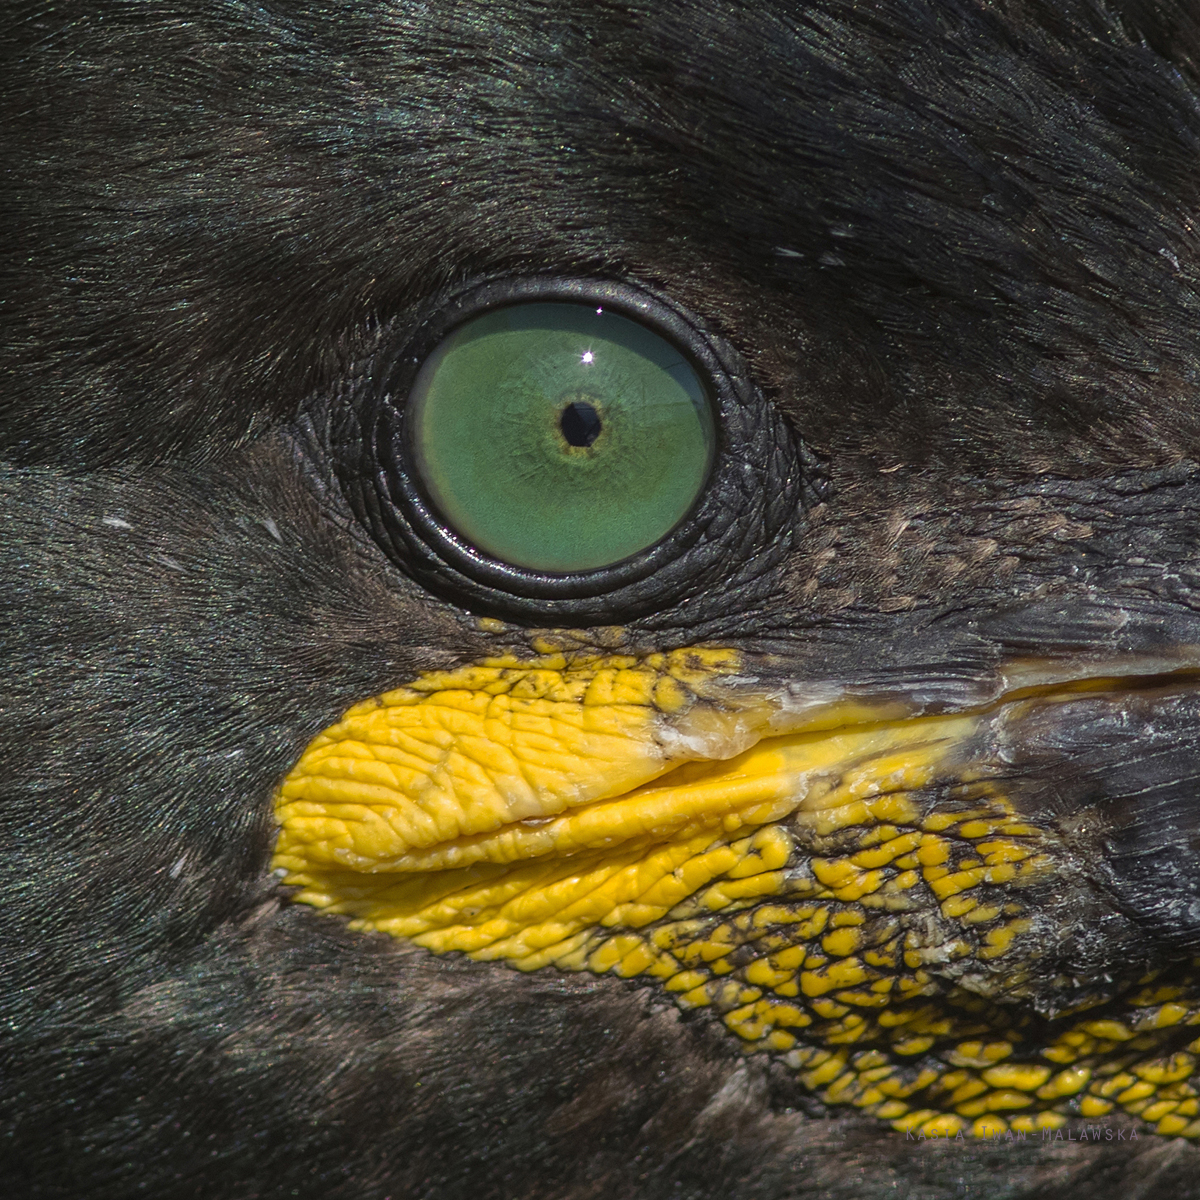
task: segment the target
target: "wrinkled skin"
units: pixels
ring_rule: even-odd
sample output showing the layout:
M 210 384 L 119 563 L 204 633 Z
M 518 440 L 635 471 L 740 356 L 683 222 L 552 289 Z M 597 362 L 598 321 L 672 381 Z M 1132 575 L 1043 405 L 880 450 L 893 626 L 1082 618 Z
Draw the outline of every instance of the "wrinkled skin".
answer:
M 443 288 L 476 277 L 554 273 L 642 283 L 697 314 L 744 356 L 755 385 L 818 465 L 754 569 L 737 552 L 683 595 L 639 615 L 601 614 L 647 647 L 712 643 L 772 655 L 781 679 L 800 688 L 835 684 L 945 712 L 993 698 L 1012 659 L 1113 664 L 1137 676 L 1195 669 L 1200 635 L 1200 374 L 1195 207 L 1200 138 L 1200 29 L 1187 3 L 981 5 L 962 0 L 753 5 L 571 4 L 151 5 L 10 5 L 4 25 L 5 183 L 2 540 L 4 905 L 1 1177 L 25 1197 L 838 1197 L 1194 1196 L 1200 1149 L 1184 1140 L 916 1145 L 881 1122 L 817 1102 L 784 1066 L 637 982 L 443 958 L 292 904 L 270 873 L 273 790 L 311 738 L 349 705 L 413 677 L 521 643 L 533 615 L 487 633 L 469 596 L 427 592 L 358 520 L 307 435 Z M 1065 830 L 1100 940 L 1060 913 L 1067 969 L 1099 978 L 1124 956 L 1170 966 L 1200 946 L 1200 849 L 1194 799 L 1198 711 L 1188 686 L 1168 698 L 1070 714 L 1022 736 L 1009 764 L 1016 804 Z

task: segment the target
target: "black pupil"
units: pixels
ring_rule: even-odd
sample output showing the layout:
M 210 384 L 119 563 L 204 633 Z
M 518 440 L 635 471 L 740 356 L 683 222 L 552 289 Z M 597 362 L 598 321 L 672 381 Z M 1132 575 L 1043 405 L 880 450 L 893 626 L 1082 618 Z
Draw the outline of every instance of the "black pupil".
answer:
M 590 447 L 601 433 L 601 421 L 596 409 L 589 403 L 576 401 L 564 406 L 560 421 L 560 427 L 567 442 L 573 447 Z

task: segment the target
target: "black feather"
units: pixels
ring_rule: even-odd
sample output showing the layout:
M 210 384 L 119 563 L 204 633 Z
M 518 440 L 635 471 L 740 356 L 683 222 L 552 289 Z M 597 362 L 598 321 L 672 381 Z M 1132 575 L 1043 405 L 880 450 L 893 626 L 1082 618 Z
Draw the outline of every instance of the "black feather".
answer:
M 11 1196 L 85 1198 L 711 1197 L 1196 1196 L 1200 1152 L 1184 1142 L 917 1147 L 879 1123 L 823 1109 L 782 1069 L 636 984 L 439 959 L 290 906 L 269 875 L 272 791 L 307 742 L 350 704 L 426 669 L 476 659 L 491 648 L 466 607 L 430 598 L 371 541 L 333 482 L 321 422 L 360 387 L 433 297 L 481 278 L 547 274 L 631 281 L 669 295 L 738 349 L 759 389 L 819 461 L 823 490 L 752 569 L 732 560 L 682 600 L 629 623 L 646 645 L 711 640 L 786 656 L 794 678 L 916 696 L 931 712 L 992 698 L 1013 655 L 1157 657 L 1200 642 L 1200 233 L 1200 25 L 1187 0 L 897 0 L 782 3 L 369 2 L 327 5 L 229 0 L 32 4 L 6 4 L 1 47 L 4 383 L 0 407 L 3 873 L 0 1178 Z M 1028 803 L 1069 823 L 1095 808 L 1100 824 L 1074 834 L 1116 916 L 1108 942 L 1063 951 L 1082 970 L 1137 937 L 1141 954 L 1196 945 L 1196 706 L 1183 701 L 1117 737 L 1102 714 L 1027 746 Z

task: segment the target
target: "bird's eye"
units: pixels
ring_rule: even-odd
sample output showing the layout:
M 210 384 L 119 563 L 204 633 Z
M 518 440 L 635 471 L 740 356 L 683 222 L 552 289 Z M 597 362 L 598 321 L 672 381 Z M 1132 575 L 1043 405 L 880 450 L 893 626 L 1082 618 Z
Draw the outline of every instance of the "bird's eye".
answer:
M 620 623 L 691 596 L 759 580 L 782 553 L 814 479 L 803 448 L 755 386 L 735 349 L 671 300 L 629 283 L 535 276 L 489 281 L 434 300 L 384 333 L 383 348 L 330 426 L 335 471 L 358 518 L 396 565 L 423 586 L 475 611 L 567 625 Z
M 423 363 L 409 397 L 408 432 L 417 481 L 439 515 L 464 539 L 488 556 L 517 567 L 548 573 L 587 572 L 611 566 L 659 542 L 688 514 L 707 482 L 716 445 L 710 391 L 680 347 L 643 325 L 599 306 L 562 302 L 514 304 L 490 311 L 453 330 Z

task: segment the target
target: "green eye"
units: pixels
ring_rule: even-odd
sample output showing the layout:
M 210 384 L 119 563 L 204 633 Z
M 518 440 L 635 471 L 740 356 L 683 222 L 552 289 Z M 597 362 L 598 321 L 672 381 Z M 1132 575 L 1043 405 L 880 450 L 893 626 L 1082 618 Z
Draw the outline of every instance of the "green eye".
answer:
M 423 488 L 441 516 L 457 534 L 488 555 L 514 566 L 550 573 L 590 571 L 613 565 L 661 541 L 689 513 L 709 478 L 715 443 L 711 396 L 696 370 L 673 343 L 637 322 L 593 305 L 533 302 L 493 310 L 459 327 L 440 344 L 420 369 L 409 399 L 410 447 Z

